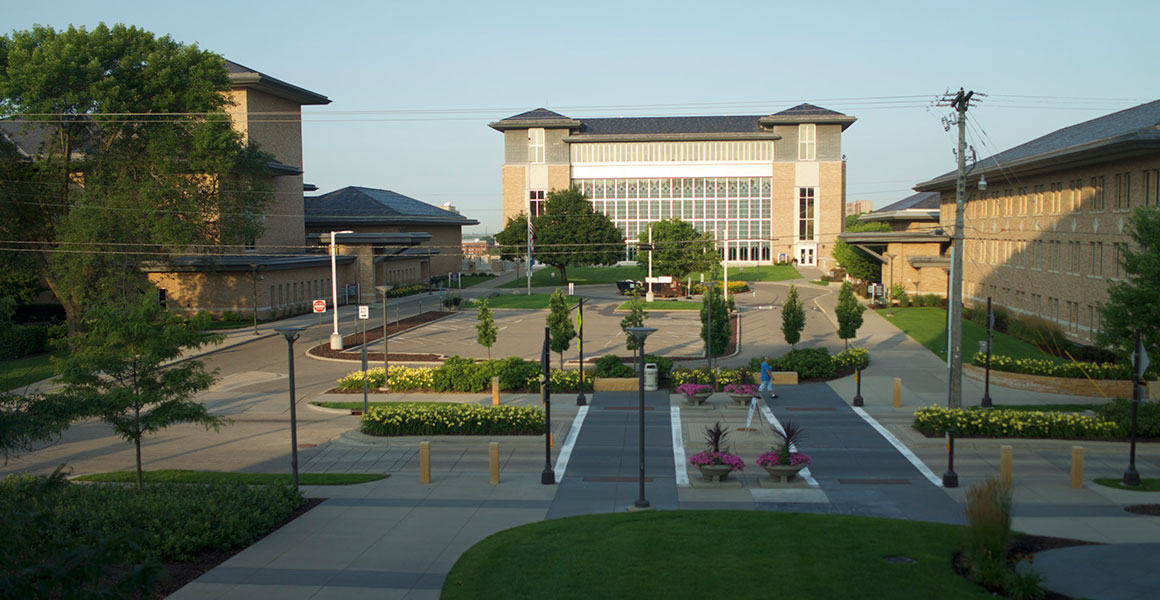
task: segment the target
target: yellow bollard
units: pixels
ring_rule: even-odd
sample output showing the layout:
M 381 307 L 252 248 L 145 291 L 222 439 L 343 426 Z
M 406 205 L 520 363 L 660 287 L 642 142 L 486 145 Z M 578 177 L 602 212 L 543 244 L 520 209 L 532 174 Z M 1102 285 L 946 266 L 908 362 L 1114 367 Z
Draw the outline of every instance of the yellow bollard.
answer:
M 1075 489 L 1079 489 L 1083 488 L 1084 452 L 1083 446 L 1072 446 L 1071 477 L 1071 488 Z
M 492 378 L 491 384 L 492 402 L 492 406 L 497 406 L 500 404 L 499 399 L 499 378 L 496 376 Z
M 554 438 L 552 433 L 549 433 L 549 448 L 554 448 Z
M 893 408 L 901 408 L 901 389 L 902 383 L 900 378 L 893 378 Z
M 496 485 L 500 482 L 499 469 L 499 446 L 498 442 L 491 442 L 489 445 L 489 480 L 491 485 Z
M 425 441 L 420 443 L 419 458 L 420 456 L 420 483 L 425 484 L 431 483 L 430 460 L 430 443 Z
M 1013 447 L 1009 445 L 1000 445 L 1000 477 L 999 475 L 1000 484 L 1009 487 L 1012 485 L 1012 473 Z

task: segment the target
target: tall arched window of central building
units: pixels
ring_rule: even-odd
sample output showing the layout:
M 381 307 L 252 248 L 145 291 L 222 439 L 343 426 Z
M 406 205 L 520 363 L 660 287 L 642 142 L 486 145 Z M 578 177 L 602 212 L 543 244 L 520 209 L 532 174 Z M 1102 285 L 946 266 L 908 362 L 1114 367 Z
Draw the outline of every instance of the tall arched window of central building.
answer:
M 799 160 L 815 160 L 816 156 L 816 125 L 812 123 L 799 124 Z
M 538 164 L 545 162 L 545 130 L 541 128 L 528 129 L 528 149 L 529 163 Z
M 815 188 L 804 188 L 799 188 L 799 239 L 802 241 L 811 241 L 815 239 Z

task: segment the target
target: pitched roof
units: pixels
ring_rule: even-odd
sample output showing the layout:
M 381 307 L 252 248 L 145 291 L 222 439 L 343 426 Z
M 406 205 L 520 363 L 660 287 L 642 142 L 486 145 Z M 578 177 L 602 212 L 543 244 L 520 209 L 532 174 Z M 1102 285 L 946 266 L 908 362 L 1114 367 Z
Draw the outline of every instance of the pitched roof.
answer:
M 296 102 L 302 105 L 325 105 L 331 102 L 326 96 L 286 82 L 240 64 L 226 58 L 225 63 L 231 83 L 235 88 L 255 87 L 277 96 Z
M 1069 155 L 1098 150 L 1115 144 L 1139 142 L 1154 144 L 1160 143 L 1160 100 L 1157 100 L 1063 128 L 978 161 L 972 169 L 972 173 L 984 173 L 1003 168 L 1011 168 Z M 916 189 L 937 187 L 948 179 L 953 181 L 956 171 L 951 171 L 918 185 Z
M 773 114 L 776 116 L 846 116 L 842 113 L 820 107 L 808 103 L 804 103 Z
M 539 108 L 512 116 L 489 124 L 493 128 L 501 131 L 509 129 L 526 129 L 530 127 L 568 128 L 573 132 L 566 141 L 580 141 L 597 136 L 670 136 L 733 135 L 748 137 L 754 134 L 773 135 L 767 126 L 810 122 L 829 123 L 841 123 L 843 130 L 857 119 L 835 111 L 808 104 L 801 104 L 771 115 L 640 117 L 596 118 L 574 119 L 544 108 Z
M 880 209 L 873 212 L 887 212 L 911 209 L 940 209 L 940 196 L 938 192 L 918 192 Z
M 735 133 L 762 132 L 759 122 L 760 116 L 689 116 L 687 117 L 645 117 L 623 118 L 601 118 L 583 119 L 584 128 L 578 135 L 635 135 L 685 133 Z
M 477 221 L 397 193 L 393 191 L 356 186 L 348 186 L 323 195 L 304 198 L 304 212 L 307 222 L 399 222 L 459 225 L 475 225 Z
M 509 117 L 503 120 L 527 120 L 550 119 L 568 119 L 568 117 L 542 107 Z

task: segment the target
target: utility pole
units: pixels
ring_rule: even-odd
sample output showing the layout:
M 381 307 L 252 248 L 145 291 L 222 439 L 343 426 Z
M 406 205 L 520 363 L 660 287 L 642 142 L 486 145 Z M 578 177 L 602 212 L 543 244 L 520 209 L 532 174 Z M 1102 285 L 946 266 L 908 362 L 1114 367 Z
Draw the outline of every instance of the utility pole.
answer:
M 527 295 L 531 295 L 532 262 L 533 256 L 533 225 L 530 210 L 528 216 L 527 228 L 528 232 L 527 239 L 527 263 L 526 267 L 527 285 Z
M 648 274 L 646 280 L 647 289 L 646 296 L 646 302 L 651 303 L 654 301 L 653 283 L 653 272 L 652 268 L 653 264 L 653 250 L 652 227 L 650 223 L 648 230 L 648 242 L 649 246 L 648 253 Z
M 974 95 L 974 91 L 966 92 L 961 88 L 954 96 L 945 95 L 938 102 L 938 106 L 949 106 L 955 109 L 956 113 L 953 124 L 958 128 L 956 193 L 955 202 L 955 218 L 951 259 L 950 284 L 948 303 L 948 341 L 950 349 L 948 357 L 948 408 L 961 408 L 962 383 L 962 288 L 964 209 L 966 190 L 966 133 L 967 111 Z

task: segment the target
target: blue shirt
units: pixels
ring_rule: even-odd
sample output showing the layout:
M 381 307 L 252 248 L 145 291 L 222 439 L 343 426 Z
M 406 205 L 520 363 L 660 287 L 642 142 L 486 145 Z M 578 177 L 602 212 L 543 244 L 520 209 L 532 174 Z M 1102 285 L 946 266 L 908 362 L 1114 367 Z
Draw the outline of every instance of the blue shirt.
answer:
M 760 379 L 764 382 L 767 381 L 771 381 L 772 377 L 772 367 L 766 362 L 762 362 L 761 365 Z

